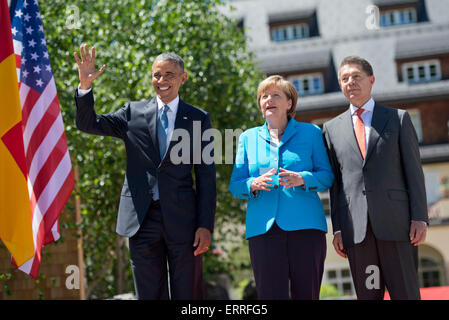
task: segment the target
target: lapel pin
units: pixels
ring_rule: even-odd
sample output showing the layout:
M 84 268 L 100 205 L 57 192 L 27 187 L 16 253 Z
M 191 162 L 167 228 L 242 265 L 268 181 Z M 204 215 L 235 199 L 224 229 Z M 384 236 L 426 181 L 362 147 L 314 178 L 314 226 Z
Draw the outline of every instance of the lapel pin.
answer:
M 184 116 L 183 119 L 185 120 L 189 119 L 188 118 Z

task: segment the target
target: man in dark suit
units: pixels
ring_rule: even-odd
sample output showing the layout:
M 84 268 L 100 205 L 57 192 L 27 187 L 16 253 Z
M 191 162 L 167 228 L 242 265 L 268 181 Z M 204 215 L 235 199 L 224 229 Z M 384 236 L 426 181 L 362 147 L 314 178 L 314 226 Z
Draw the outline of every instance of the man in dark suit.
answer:
M 78 65 L 80 84 L 75 94 L 76 108 L 76 124 L 80 130 L 92 134 L 117 137 L 123 140 L 126 148 L 127 162 L 126 174 L 121 195 L 116 230 L 118 234 L 129 238 L 130 255 L 136 292 L 138 299 L 169 299 L 167 273 L 167 261 L 169 266 L 170 284 L 170 295 L 172 299 L 201 299 L 203 295 L 202 274 L 202 254 L 209 249 L 213 228 L 216 204 L 216 178 L 214 164 L 205 162 L 201 156 L 203 149 L 212 141 L 201 141 L 202 133 L 211 127 L 208 113 L 186 103 L 179 98 L 178 91 L 187 79 L 183 61 L 178 55 L 171 53 L 160 54 L 155 60 L 152 69 L 152 83 L 157 96 L 149 101 L 129 102 L 116 112 L 103 115 L 96 114 L 94 110 L 94 101 L 91 84 L 105 69 L 105 64 L 96 72 L 95 65 L 95 48 L 90 53 L 87 44 L 80 47 L 81 60 L 75 52 L 75 59 Z M 183 156 L 174 151 L 177 138 L 181 138 Z M 195 131 L 199 124 L 201 129 L 201 137 L 194 136 Z M 194 172 L 196 188 L 193 188 L 192 168 Z M 189 139 L 185 140 L 184 133 L 188 133 Z
M 334 236 L 333 244 L 337 253 L 343 257 L 348 257 L 358 299 L 383 299 L 386 285 L 392 299 L 420 299 L 420 295 L 417 274 L 417 246 L 425 240 L 428 219 L 424 177 L 421 165 L 417 136 L 408 113 L 404 110 L 386 107 L 374 102 L 371 96 L 371 90 L 375 80 L 372 68 L 368 61 L 359 57 L 346 57 L 339 67 L 339 84 L 345 96 L 349 99 L 350 105 L 347 111 L 324 124 L 323 130 L 335 178 L 334 184 L 330 191 L 331 203 L 331 213 Z

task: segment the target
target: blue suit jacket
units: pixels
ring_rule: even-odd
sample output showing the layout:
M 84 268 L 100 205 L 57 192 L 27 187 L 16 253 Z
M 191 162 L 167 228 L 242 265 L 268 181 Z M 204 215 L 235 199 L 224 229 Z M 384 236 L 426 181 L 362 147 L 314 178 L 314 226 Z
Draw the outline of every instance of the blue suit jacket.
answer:
M 327 232 L 327 226 L 323 207 L 317 192 L 326 191 L 332 184 L 334 178 L 325 147 L 321 130 L 316 125 L 294 121 L 293 117 L 289 121 L 279 145 L 271 144 L 267 124 L 247 130 L 239 137 L 238 150 L 229 188 L 234 197 L 248 200 L 246 219 L 246 239 L 262 234 L 268 231 L 275 221 L 283 230 L 318 229 Z M 301 173 L 306 184 L 302 187 L 293 187 L 287 189 L 280 185 L 278 179 L 279 167 Z M 271 191 L 259 191 L 255 197 L 250 191 L 250 187 L 253 180 L 271 169 L 276 168 L 277 172 L 273 177 Z
M 169 155 L 174 146 L 184 139 L 182 135 L 170 142 L 165 156 L 161 161 L 157 137 L 157 103 L 155 98 L 149 101 L 129 102 L 122 108 L 115 112 L 103 115 L 95 114 L 93 90 L 88 93 L 81 97 L 75 96 L 76 106 L 76 125 L 80 130 L 92 134 L 117 137 L 123 140 L 125 145 L 127 162 L 125 179 L 121 193 L 116 232 L 122 236 L 131 237 L 136 234 L 142 224 L 152 200 L 156 181 L 158 182 L 161 209 L 163 216 L 163 223 L 165 231 L 172 241 L 193 241 L 196 229 L 200 227 L 208 228 L 212 233 L 213 229 L 216 205 L 216 174 L 214 164 L 207 164 L 201 158 L 196 164 L 193 159 L 195 152 L 194 143 L 190 140 L 188 152 L 190 156 L 187 163 L 174 163 Z M 210 127 L 209 114 L 180 100 L 175 122 L 175 129 L 184 129 L 189 133 L 188 137 L 195 137 L 193 122 L 200 122 L 201 134 Z M 205 149 L 210 142 L 202 141 L 199 152 Z M 193 187 L 194 183 L 192 171 L 195 177 L 195 190 Z

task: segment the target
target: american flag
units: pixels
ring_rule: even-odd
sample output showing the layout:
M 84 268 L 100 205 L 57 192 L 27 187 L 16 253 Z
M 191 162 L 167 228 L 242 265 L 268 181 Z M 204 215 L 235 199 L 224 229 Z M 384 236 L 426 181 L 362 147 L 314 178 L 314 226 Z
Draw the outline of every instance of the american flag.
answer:
M 12 0 L 10 8 L 11 24 L 16 62 L 22 118 L 23 134 L 27 171 L 27 179 L 32 217 L 32 226 L 35 256 L 19 268 L 34 278 L 38 277 L 41 260 L 41 251 L 42 247 L 60 238 L 58 218 L 74 187 L 72 169 L 55 83 L 52 72 L 41 17 L 39 12 L 37 0 Z

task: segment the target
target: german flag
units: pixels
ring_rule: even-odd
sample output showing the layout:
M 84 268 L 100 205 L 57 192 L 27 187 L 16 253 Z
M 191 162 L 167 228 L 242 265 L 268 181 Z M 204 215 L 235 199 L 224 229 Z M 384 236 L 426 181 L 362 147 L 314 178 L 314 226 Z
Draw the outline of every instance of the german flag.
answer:
M 35 252 L 32 234 L 32 220 L 27 183 L 27 174 L 25 154 L 23 141 L 22 120 L 22 115 L 19 97 L 19 91 L 16 67 L 16 58 L 14 52 L 10 20 L 7 0 L 0 0 L 0 238 L 14 258 L 15 263 L 19 266 L 34 257 Z

